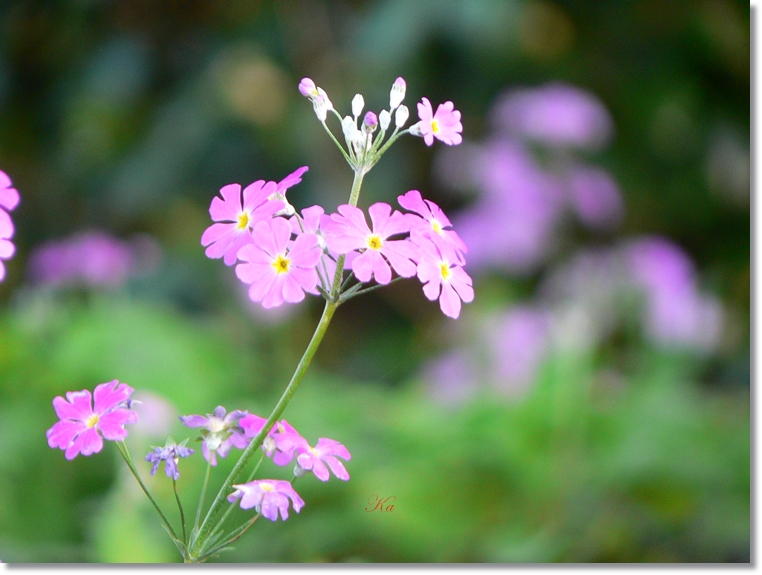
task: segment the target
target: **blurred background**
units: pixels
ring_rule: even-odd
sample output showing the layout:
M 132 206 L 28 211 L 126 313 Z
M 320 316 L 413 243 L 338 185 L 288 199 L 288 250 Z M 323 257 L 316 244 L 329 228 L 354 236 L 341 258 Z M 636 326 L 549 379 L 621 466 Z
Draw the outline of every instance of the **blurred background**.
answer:
M 113 445 L 70 462 L 46 444 L 45 431 L 56 421 L 51 398 L 117 378 L 135 387 L 142 418 L 127 438 L 137 464 L 171 518 L 176 517 L 170 481 L 141 460 L 152 446 L 196 436 L 178 423 L 177 414 L 210 413 L 218 404 L 267 416 L 285 385 L 323 309 L 318 297 L 268 313 L 249 301 L 232 268 L 205 257 L 199 238 L 210 222 L 208 206 L 223 184 L 280 179 L 303 164 L 311 168 L 288 196 L 298 209 L 319 203 L 329 212 L 348 198 L 352 174 L 296 88 L 301 77 L 312 77 L 344 115 L 357 91 L 376 112 L 387 106 L 393 79 L 403 75 L 414 122 L 416 101 L 453 101 L 462 114 L 464 144 L 454 148 L 403 137 L 365 179 L 361 207 L 416 189 L 443 207 L 470 248 L 467 267 L 477 296 L 456 321 L 446 318 L 412 278 L 341 306 L 305 380 L 284 415 L 309 441 L 331 437 L 348 446 L 350 482 L 303 477 L 296 485 L 307 506 L 284 522 L 260 521 L 222 562 L 749 562 L 750 554 L 750 13 L 741 0 L 658 1 L 492 0 L 278 1 L 24 0 L 0 6 L 0 164 L 22 197 L 12 216 L 16 249 L 0 291 L 0 558 L 5 562 L 160 562 L 180 559 Z M 187 508 L 194 509 L 205 465 L 199 454 L 182 462 L 179 485 Z M 391 512 L 365 511 L 375 497 L 395 497 Z M 291 470 L 264 462 L 263 475 L 288 479 Z M 212 477 L 218 486 L 234 462 L 227 458 Z

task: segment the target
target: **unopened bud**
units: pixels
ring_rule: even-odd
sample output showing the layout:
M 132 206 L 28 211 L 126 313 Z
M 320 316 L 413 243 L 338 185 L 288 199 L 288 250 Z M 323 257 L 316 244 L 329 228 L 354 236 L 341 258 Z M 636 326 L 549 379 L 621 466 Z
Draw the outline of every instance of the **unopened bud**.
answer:
M 419 124 L 421 123 L 419 122 L 417 123 L 412 125 L 408 130 L 411 135 L 416 136 L 422 136 L 422 133 Z
M 386 131 L 390 124 L 391 120 L 391 116 L 389 112 L 384 109 L 379 115 L 379 124 L 382 130 Z
M 312 97 L 317 94 L 316 86 L 313 80 L 309 78 L 303 78 L 300 82 L 298 87 L 301 94 L 306 97 Z
M 301 477 L 307 474 L 307 470 L 300 466 L 298 462 L 297 462 L 294 468 L 294 476 L 297 477 Z
M 364 107 L 364 97 L 360 94 L 356 94 L 352 101 L 352 112 L 355 119 L 361 114 Z
M 395 116 L 395 123 L 398 128 L 402 128 L 408 120 L 409 116 L 409 110 L 405 105 L 401 105 L 397 110 Z
M 376 128 L 378 124 L 378 119 L 375 113 L 371 111 L 368 111 L 365 116 L 363 122 L 363 130 L 368 133 L 372 133 Z
M 406 82 L 402 77 L 398 77 L 395 81 L 392 87 L 390 94 L 390 109 L 393 110 L 399 106 L 404 99 L 406 90 Z

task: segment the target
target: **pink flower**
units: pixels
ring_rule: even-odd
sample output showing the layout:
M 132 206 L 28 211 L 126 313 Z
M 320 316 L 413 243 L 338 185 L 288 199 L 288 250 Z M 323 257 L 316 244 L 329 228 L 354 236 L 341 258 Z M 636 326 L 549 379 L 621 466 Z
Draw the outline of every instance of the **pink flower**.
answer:
M 326 240 L 330 248 L 341 254 L 356 250 L 365 250 L 351 262 L 351 268 L 359 280 L 364 283 L 374 277 L 379 284 L 389 284 L 392 276 L 390 265 L 401 277 L 412 277 L 415 273 L 415 250 L 408 240 L 387 240 L 391 236 L 409 232 L 410 226 L 407 217 L 398 211 L 391 213 L 392 207 L 380 202 L 370 206 L 369 211 L 373 225 L 373 231 L 368 227 L 362 210 L 347 204 L 338 206 L 339 214 L 333 214 L 330 221 L 326 221 L 325 228 Z
M 285 197 L 286 190 L 302 181 L 302 175 L 309 170 L 309 166 L 303 166 L 287 176 L 277 183 L 275 193 L 284 195 Z M 273 197 L 269 198 L 273 200 Z
M 122 441 L 128 434 L 123 425 L 137 422 L 138 415 L 130 409 L 130 396 L 134 390 L 126 384 L 114 380 L 96 386 L 92 397 L 89 390 L 67 392 L 65 400 L 61 395 L 52 400 L 57 416 L 61 419 L 45 433 L 50 447 L 65 450 L 65 458 L 71 460 L 79 454 L 86 456 L 100 451 L 103 446 L 103 438 L 114 441 Z M 94 410 L 91 404 L 94 397 Z
M 243 189 L 243 202 L 241 198 L 241 184 L 230 184 L 220 189 L 221 198 L 214 197 L 210 206 L 210 215 L 215 223 L 205 230 L 201 239 L 201 245 L 208 246 L 205 252 L 208 257 L 214 259 L 223 257 L 226 265 L 235 264 L 237 252 L 245 245 L 251 243 L 250 231 L 257 222 L 270 218 L 278 211 L 284 208 L 284 203 L 278 200 L 272 199 L 278 188 L 278 183 L 259 180 Z
M 338 479 L 349 480 L 349 475 L 344 466 L 336 456 L 349 460 L 351 456 L 345 446 L 334 440 L 321 437 L 314 448 L 309 446 L 306 441 L 297 445 L 297 476 L 301 470 L 307 471 L 312 470 L 316 477 L 322 481 L 327 481 L 329 477 L 328 467 Z
M 418 127 L 427 145 L 432 146 L 435 137 L 436 138 L 448 145 L 457 145 L 462 142 L 462 138 L 460 134 L 462 131 L 461 116 L 460 112 L 454 109 L 454 105 L 450 100 L 438 106 L 436 113 L 433 113 L 432 106 L 429 100 L 424 97 L 421 103 L 417 104 L 419 119 Z
M 321 225 L 330 217 L 324 214 L 324 210 L 320 205 L 315 205 L 302 210 L 301 219 L 301 226 L 299 220 L 295 215 L 289 220 L 292 227 L 292 233 L 298 235 L 302 233 L 311 233 L 317 235 L 318 243 L 324 253 L 322 254 L 317 266 L 317 272 L 325 281 L 325 287 L 330 288 L 335 273 L 337 254 L 333 253 L 329 255 L 325 253 L 327 246 Z
M 222 406 L 218 406 L 211 415 L 207 413 L 206 417 L 198 415 L 180 416 L 179 418 L 186 427 L 195 428 L 202 428 L 201 433 L 203 438 L 202 451 L 205 458 L 212 466 L 216 466 L 217 462 L 216 455 L 225 458 L 234 447 L 244 449 L 248 446 L 249 440 L 240 426 L 240 422 L 248 413 L 244 411 L 235 410 L 226 415 L 226 409 Z
M 462 264 L 465 262 L 462 254 L 468 251 L 466 246 L 457 233 L 453 231 L 451 222 L 437 204 L 429 200 L 424 200 L 418 190 L 412 190 L 398 197 L 399 204 L 404 208 L 417 214 L 422 217 L 410 215 L 409 220 L 411 224 L 411 233 L 418 231 L 433 241 L 454 260 Z
M 17 190 L 12 187 L 12 182 L 5 172 L 0 171 L 0 282 L 5 278 L 5 267 L 2 260 L 10 259 L 15 254 L 15 246 L 10 240 L 14 232 L 14 227 L 8 212 L 13 210 L 19 203 L 19 195 Z
M 306 444 L 306 441 L 285 419 L 276 423 L 270 430 L 267 436 L 263 442 L 262 447 L 268 457 L 273 455 L 273 462 L 280 466 L 286 466 L 294 457 L 294 451 L 298 445 Z M 266 419 L 252 414 L 250 414 L 241 420 L 240 424 L 248 438 L 254 438 L 261 430 L 266 422 Z
M 251 284 L 248 295 L 252 301 L 259 302 L 266 308 L 277 307 L 285 301 L 295 303 L 304 300 L 304 291 L 315 294 L 318 280 L 316 265 L 322 254 L 316 234 L 304 233 L 299 235 L 294 242 L 290 241 L 292 230 L 290 223 L 283 218 L 275 218 L 257 223 L 251 235 L 253 242 L 243 247 L 237 255 L 242 262 L 236 268 L 236 274 L 244 283 Z
M 283 521 L 288 518 L 289 497 L 294 509 L 298 513 L 305 503 L 296 492 L 288 481 L 267 479 L 269 480 L 256 480 L 245 484 L 233 485 L 235 490 L 227 499 L 232 503 L 240 498 L 240 508 L 245 509 L 256 508 L 256 511 L 272 521 L 277 521 L 279 511 Z
M 460 265 L 450 261 L 440 248 L 433 242 L 422 236 L 418 236 L 413 238 L 420 250 L 420 258 L 417 269 L 418 278 L 424 284 L 423 289 L 425 296 L 432 301 L 439 297 L 440 307 L 443 313 L 449 317 L 458 318 L 461 307 L 461 300 L 467 303 L 473 300 L 474 296 L 471 279 Z

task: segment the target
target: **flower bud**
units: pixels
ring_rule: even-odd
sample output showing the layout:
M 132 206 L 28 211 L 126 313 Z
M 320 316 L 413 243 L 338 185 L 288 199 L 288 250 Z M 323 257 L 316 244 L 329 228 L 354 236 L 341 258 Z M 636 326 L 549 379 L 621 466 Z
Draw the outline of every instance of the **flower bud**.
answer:
M 405 105 L 401 105 L 397 110 L 395 116 L 395 123 L 398 128 L 402 128 L 407 121 L 409 117 L 409 110 Z
M 422 137 L 422 133 L 420 127 L 420 122 L 417 123 L 412 125 L 408 130 L 411 135 L 416 136 Z
M 395 81 L 392 87 L 390 94 L 390 110 L 393 110 L 399 106 L 403 100 L 405 96 L 406 88 L 406 82 L 402 77 L 398 77 Z
M 375 113 L 371 111 L 368 111 L 365 116 L 363 122 L 363 130 L 368 133 L 372 133 L 376 128 L 378 124 L 378 119 Z
M 350 116 L 345 116 L 342 121 L 342 129 L 346 140 L 349 144 L 354 140 L 358 131 L 355 120 Z
M 389 112 L 384 109 L 379 115 L 379 122 L 381 129 L 385 131 L 389 127 L 391 120 L 391 116 Z
M 312 99 L 314 111 L 321 122 L 325 122 L 328 111 L 333 109 L 332 103 L 328 98 L 326 92 L 321 88 L 317 88 L 317 94 Z
M 298 462 L 297 462 L 294 468 L 294 476 L 297 477 L 301 477 L 307 474 L 307 470 L 301 467 Z
M 312 97 L 317 94 L 316 86 L 313 80 L 309 78 L 303 78 L 300 82 L 298 87 L 301 94 L 306 97 Z
M 357 118 L 361 113 L 364 107 L 364 97 L 360 94 L 356 94 L 352 101 L 352 111 L 354 118 Z

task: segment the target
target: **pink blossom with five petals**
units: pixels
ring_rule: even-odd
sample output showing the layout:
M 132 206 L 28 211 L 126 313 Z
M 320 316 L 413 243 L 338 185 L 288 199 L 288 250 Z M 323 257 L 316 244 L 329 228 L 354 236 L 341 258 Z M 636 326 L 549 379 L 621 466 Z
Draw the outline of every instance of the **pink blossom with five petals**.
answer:
M 232 503 L 240 498 L 240 508 L 245 509 L 254 508 L 270 521 L 277 521 L 279 512 L 283 520 L 288 519 L 289 498 L 297 514 L 303 506 L 304 502 L 288 481 L 269 479 L 264 480 L 257 480 L 243 484 L 233 485 L 234 491 L 227 499 Z
M 462 132 L 461 113 L 454 109 L 454 104 L 450 101 L 440 104 L 434 114 L 430 101 L 424 97 L 421 103 L 417 104 L 418 113 L 420 121 L 417 125 L 424 140 L 427 145 L 431 146 L 436 138 L 448 145 L 458 145 L 463 141 L 460 132 Z
M 345 481 L 350 479 L 348 472 L 342 463 L 338 460 L 337 456 L 347 460 L 352 458 L 346 447 L 337 441 L 325 438 L 319 438 L 317 445 L 313 449 L 305 441 L 296 446 L 298 469 L 306 471 L 311 470 L 318 479 L 326 482 L 329 478 L 328 467 L 336 477 Z
M 87 390 L 66 393 L 66 399 L 58 395 L 53 401 L 53 406 L 60 421 L 55 424 L 45 433 L 50 447 L 65 450 L 65 458 L 71 460 L 79 454 L 86 456 L 102 451 L 103 439 L 121 441 L 129 435 L 123 425 L 136 423 L 138 419 L 137 413 L 129 409 L 130 405 L 129 399 L 134 390 L 128 385 L 114 380 L 97 386 L 92 394 Z
M 449 260 L 447 256 L 434 242 L 423 236 L 413 236 L 413 240 L 419 248 L 419 260 L 417 271 L 418 278 L 423 284 L 424 295 L 431 301 L 439 298 L 441 311 L 449 317 L 456 319 L 459 315 L 461 308 L 461 300 L 466 303 L 473 301 L 474 295 L 471 279 L 461 266 Z
M 429 200 L 423 198 L 418 190 L 412 190 L 398 197 L 399 204 L 405 209 L 418 215 L 409 214 L 409 220 L 411 224 L 411 233 L 419 232 L 433 241 L 449 256 L 452 261 L 456 261 L 462 265 L 465 261 L 463 255 L 467 250 L 466 245 L 452 228 L 451 222 L 437 204 Z

